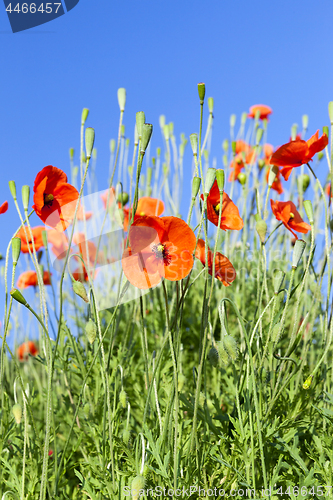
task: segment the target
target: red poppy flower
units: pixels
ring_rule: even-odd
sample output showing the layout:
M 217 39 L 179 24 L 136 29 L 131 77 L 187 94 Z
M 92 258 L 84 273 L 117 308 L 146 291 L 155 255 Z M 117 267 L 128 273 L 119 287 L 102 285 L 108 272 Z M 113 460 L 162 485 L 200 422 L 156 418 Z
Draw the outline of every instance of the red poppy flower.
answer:
M 251 106 L 249 112 L 248 117 L 251 118 L 255 118 L 256 113 L 259 111 L 260 113 L 259 118 L 263 120 L 263 119 L 267 119 L 268 121 L 268 117 L 271 113 L 272 115 L 272 110 L 269 106 L 261 104 L 257 104 L 259 105 L 255 105 Z
M 38 285 L 37 274 L 35 271 L 32 270 L 28 271 L 22 272 L 18 279 L 17 284 L 17 288 L 24 289 L 29 287 L 30 286 L 36 286 Z M 51 285 L 50 277 L 50 273 L 48 271 L 44 271 L 43 279 L 44 285 Z
M 319 129 L 308 141 L 300 140 L 295 140 L 283 145 L 274 152 L 270 160 L 270 164 L 283 167 L 280 172 L 286 181 L 288 179 L 293 168 L 307 163 L 312 160 L 313 156 L 324 149 L 328 144 L 328 138 L 326 134 L 323 134 L 319 139 Z
M 150 216 L 160 216 L 164 211 L 164 204 L 161 200 L 149 197 L 143 197 L 138 200 L 137 209 L 134 217 L 134 221 L 141 217 L 145 215 Z M 131 218 L 132 209 L 124 209 L 124 230 L 127 231 L 129 222 Z
M 94 264 L 96 257 L 97 252 L 97 248 L 95 244 L 91 241 L 86 242 L 86 238 L 84 233 L 76 233 L 73 237 L 73 243 L 78 246 L 77 252 L 74 248 L 74 253 L 79 253 L 85 262 L 86 262 L 89 255 L 89 260 L 90 264 Z M 103 252 L 100 250 L 96 263 L 101 264 L 106 263 Z M 88 246 L 88 257 L 87 255 L 87 245 Z
M 298 239 L 298 238 L 294 231 L 302 233 L 306 233 L 311 230 L 311 226 L 305 222 L 303 220 L 297 210 L 293 202 L 289 201 L 285 202 L 275 201 L 270 200 L 273 213 L 277 220 L 281 221 L 288 230 Z
M 17 351 L 17 356 L 20 361 L 24 361 L 28 359 L 29 355 L 30 354 L 35 357 L 38 353 L 38 349 L 36 344 L 32 341 L 22 343 L 18 348 Z
M 330 182 L 326 187 L 325 190 L 328 196 L 331 197 L 332 197 L 331 186 Z
M 224 286 L 229 286 L 233 282 L 236 277 L 236 273 L 234 268 L 230 261 L 222 254 L 216 251 L 215 260 L 215 278 L 222 282 Z M 205 250 L 205 243 L 203 239 L 198 239 L 197 247 L 195 253 L 195 257 L 199 259 L 204 266 L 206 261 Z M 214 253 L 208 247 L 208 271 L 210 275 L 212 275 L 213 259 Z
M 32 240 L 29 228 L 26 226 L 24 232 L 24 228 L 21 228 L 17 234 L 17 237 L 21 239 L 21 253 L 29 253 L 29 247 L 31 252 L 33 252 Z M 37 226 L 31 229 L 32 234 L 36 251 L 37 251 L 44 246 L 42 236 L 42 232 L 46 228 L 43 226 Z M 28 242 L 25 235 L 25 234 L 25 230 L 28 238 Z
M 231 163 L 230 166 L 230 174 L 228 180 L 230 182 L 235 181 L 239 178 L 238 177 L 242 170 L 245 166 L 241 158 L 237 155 Z
M 279 169 L 271 187 L 274 190 L 279 194 L 281 194 L 284 192 L 281 181 L 280 176 L 281 178 L 281 173 Z M 268 182 L 269 175 L 270 171 L 269 167 L 267 170 L 266 177 L 266 181 Z
M 0 207 L 0 214 L 1 214 L 5 213 L 8 209 L 8 201 L 5 201 Z
M 68 249 L 68 239 L 65 233 L 60 232 L 55 229 L 52 229 L 47 231 L 48 242 L 53 245 L 51 249 L 55 256 L 57 257 L 61 256 L 61 258 L 65 257 L 66 253 Z
M 129 242 L 130 246 L 124 251 L 122 259 L 122 265 L 124 273 L 128 280 L 136 287 L 142 289 L 146 289 L 151 288 L 159 284 L 163 277 L 171 281 L 177 281 L 182 279 L 189 274 L 193 266 L 193 253 L 196 242 L 196 238 L 193 232 L 187 224 L 182 219 L 170 216 L 171 217 L 142 216 L 132 223 L 129 233 Z
M 239 214 L 238 208 L 236 206 L 229 197 L 224 190 L 223 194 L 221 223 L 220 228 L 224 230 L 230 229 L 231 230 L 238 230 L 242 229 L 244 224 L 242 219 Z M 213 185 L 207 198 L 207 214 L 208 220 L 212 222 L 214 225 L 218 226 L 219 212 L 220 195 L 216 179 Z M 203 194 L 200 198 L 204 199 Z
M 34 203 L 33 207 L 36 213 L 43 222 L 50 226 L 55 228 L 59 231 L 64 231 L 71 223 L 73 219 L 77 201 L 79 194 L 75 187 L 67 183 L 67 175 L 61 170 L 52 166 L 45 167 L 37 174 L 34 185 Z

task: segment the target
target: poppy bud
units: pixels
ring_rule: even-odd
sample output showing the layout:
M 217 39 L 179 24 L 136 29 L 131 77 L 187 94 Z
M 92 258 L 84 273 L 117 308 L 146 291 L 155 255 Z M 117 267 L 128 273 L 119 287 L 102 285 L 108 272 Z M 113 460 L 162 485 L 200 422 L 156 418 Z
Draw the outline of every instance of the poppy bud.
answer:
M 15 181 L 9 181 L 9 188 L 11 193 L 14 200 L 16 200 L 17 196 L 16 198 L 16 186 Z
M 209 194 L 210 191 L 214 183 L 216 175 L 216 169 L 212 168 L 208 168 L 206 176 L 205 185 L 205 194 Z
M 89 109 L 85 108 L 83 108 L 81 119 L 81 125 L 84 125 L 87 119 L 89 113 Z
M 141 153 L 143 153 L 145 152 L 151 138 L 152 133 L 153 129 L 153 125 L 152 124 L 144 123 L 142 127 L 141 147 Z
M 267 231 L 267 225 L 265 221 L 261 219 L 260 219 L 256 221 L 256 230 L 262 243 L 264 244 Z
M 123 206 L 126 205 L 129 199 L 129 196 L 127 192 L 124 192 L 120 193 L 117 199 L 117 201 L 121 203 Z
M 273 275 L 273 286 L 275 295 L 277 295 L 283 283 L 285 277 L 285 273 L 284 272 L 280 270 L 276 270 L 276 271 Z
M 292 262 L 292 266 L 295 270 L 299 264 L 304 252 L 306 246 L 306 242 L 304 240 L 300 239 L 299 239 L 297 240 L 296 240 L 293 252 Z
M 76 294 L 77 295 L 81 297 L 85 302 L 89 303 L 89 300 L 87 295 L 86 290 L 83 284 L 79 281 L 73 281 L 73 289 Z
M 88 159 L 89 157 L 90 159 L 93 148 L 95 137 L 95 132 L 93 128 L 89 127 L 85 129 L 85 135 L 86 153 Z
M 16 424 L 20 424 L 22 416 L 22 409 L 20 404 L 16 403 L 12 408 L 12 412 L 14 416 L 16 423 Z
M 233 113 L 230 117 L 230 127 L 233 129 L 236 123 L 236 115 L 234 114 Z M 233 142 L 235 142 L 234 140 Z
M 320 161 L 324 158 L 324 154 L 323 151 L 319 151 L 321 152 L 318 152 L 318 160 Z
M 73 161 L 74 155 L 74 148 L 70 148 L 69 151 L 70 160 Z
M 201 182 L 201 178 L 196 176 L 194 176 L 192 182 L 192 199 L 195 199 L 199 191 L 200 186 Z
M 228 334 L 223 337 L 223 341 L 225 349 L 227 352 L 230 358 L 234 361 L 236 360 L 238 355 L 238 351 L 237 344 L 235 340 L 231 335 Z
M 110 151 L 112 155 L 115 151 L 116 143 L 115 139 L 111 139 L 110 142 Z
M 229 143 L 228 139 L 225 139 L 222 144 L 222 148 L 225 153 L 227 153 L 229 148 Z
M 90 344 L 93 344 L 96 338 L 97 331 L 97 327 L 94 321 L 90 318 L 87 324 L 86 325 L 85 330 L 88 340 Z
M 227 352 L 223 343 L 223 341 L 219 341 L 218 343 L 217 341 L 217 348 L 219 357 L 224 365 L 228 365 L 229 361 L 229 357 Z
M 263 136 L 263 129 L 259 128 L 258 128 L 256 132 L 256 145 L 260 145 L 258 144 L 260 143 Z
M 306 114 L 302 116 L 302 126 L 304 130 L 307 130 L 308 126 L 308 120 L 309 122 L 308 114 L 307 116 Z
M 265 161 L 263 159 L 259 159 L 258 161 L 258 165 L 260 170 L 265 166 Z
M 314 223 L 313 212 L 312 204 L 310 200 L 305 200 L 303 204 L 305 211 L 309 220 L 310 224 L 312 224 Z
M 246 178 L 247 178 L 245 173 L 241 172 L 240 174 L 239 172 L 237 179 L 242 186 L 244 186 L 246 182 Z
M 136 113 L 136 121 L 137 131 L 139 139 L 143 138 L 142 137 L 142 132 L 143 126 L 145 122 L 145 113 L 142 111 L 140 111 Z
M 25 185 L 23 186 L 22 187 L 22 201 L 24 210 L 28 210 L 29 204 L 30 193 L 30 189 L 29 185 Z
M 291 136 L 293 142 L 296 138 L 297 134 L 298 126 L 297 124 L 293 124 L 291 128 Z
M 218 187 L 220 192 L 222 192 L 224 189 L 224 179 L 225 181 L 224 170 L 222 169 L 217 169 L 216 172 L 216 178 Z
M 210 363 L 213 367 L 216 367 L 218 364 L 219 359 L 219 355 L 217 350 L 215 347 L 211 347 L 211 348 L 208 354 L 208 359 Z
M 299 192 L 302 194 L 303 193 L 305 193 L 310 183 L 310 178 L 308 174 L 301 174 L 298 178 L 297 180 Z
M 278 167 L 273 165 L 274 166 L 271 166 L 269 173 L 268 182 L 268 186 L 271 188 L 274 181 L 279 170 Z
M 329 128 L 327 126 L 323 126 L 323 134 L 324 134 L 328 135 L 326 136 L 329 137 Z
M 12 251 L 12 256 L 13 262 L 15 265 L 18 261 L 20 255 L 21 249 L 21 239 L 17 237 L 13 237 L 11 241 Z
M 329 116 L 331 124 L 333 124 L 333 101 L 331 101 L 330 103 L 329 101 L 328 108 Z
M 124 389 L 122 389 L 119 395 L 119 400 L 123 408 L 126 408 L 127 402 L 127 395 Z
M 312 383 L 313 377 L 313 375 L 310 375 L 305 381 L 303 384 L 303 389 L 307 390 L 308 389 L 309 389 Z
M 208 100 L 208 108 L 210 113 L 212 114 L 213 112 L 214 103 L 214 99 L 211 97 L 209 97 Z
M 14 299 L 24 305 L 28 305 L 26 300 L 20 291 L 15 288 L 11 289 L 10 293 L 13 298 Z
M 130 437 L 130 432 L 127 428 L 125 429 L 124 429 L 122 437 L 125 444 L 128 445 Z
M 198 149 L 198 135 L 195 133 L 194 133 L 190 135 L 190 142 L 193 154 L 193 155 L 197 155 Z
M 119 88 L 117 92 L 118 103 L 121 111 L 123 112 L 125 110 L 126 96 L 126 89 L 124 88 Z
M 145 485 L 145 479 L 143 476 L 139 475 L 132 480 L 131 486 L 132 500 L 138 500 L 140 493 L 140 491 L 144 489 Z
M 198 83 L 198 92 L 201 105 L 204 101 L 205 95 L 205 83 L 201 82 L 202 83 Z

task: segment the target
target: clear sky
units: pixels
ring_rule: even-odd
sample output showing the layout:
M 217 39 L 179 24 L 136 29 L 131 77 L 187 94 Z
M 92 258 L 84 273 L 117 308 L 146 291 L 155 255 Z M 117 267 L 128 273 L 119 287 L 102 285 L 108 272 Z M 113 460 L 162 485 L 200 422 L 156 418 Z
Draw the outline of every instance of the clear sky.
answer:
M 198 131 L 199 113 L 197 82 L 206 82 L 206 95 L 215 98 L 212 156 L 216 156 L 218 168 L 222 166 L 222 140 L 229 135 L 229 115 L 234 112 L 238 117 L 253 104 L 264 103 L 274 108 L 270 122 L 268 141 L 276 146 L 288 141 L 292 123 L 301 124 L 301 115 L 309 114 L 309 136 L 324 125 L 329 125 L 327 105 L 333 99 L 332 32 L 333 5 L 331 0 L 315 2 L 297 0 L 261 1 L 185 0 L 153 1 L 81 0 L 75 8 L 58 19 L 28 31 L 12 34 L 4 6 L 0 4 L 1 118 L 0 123 L 1 163 L 0 204 L 7 199 L 10 205 L 8 212 L 0 217 L 1 236 L 0 253 L 4 253 L 8 242 L 18 222 L 8 187 L 8 181 L 14 179 L 19 189 L 24 184 L 32 185 L 38 171 L 50 164 L 69 172 L 68 148 L 73 146 L 78 152 L 80 119 L 83 106 L 91 109 L 87 124 L 95 128 L 100 188 L 106 187 L 109 158 L 109 140 L 116 137 L 119 117 L 117 89 L 124 86 L 128 92 L 124 121 L 127 135 L 132 141 L 136 111 L 145 110 L 147 121 L 154 125 L 152 152 L 163 143 L 159 128 L 159 114 L 165 114 L 168 121 L 174 121 L 177 138 L 183 131 L 187 136 Z M 188 188 L 191 151 L 188 145 L 185 157 L 184 189 Z M 35 216 L 33 224 L 40 223 Z

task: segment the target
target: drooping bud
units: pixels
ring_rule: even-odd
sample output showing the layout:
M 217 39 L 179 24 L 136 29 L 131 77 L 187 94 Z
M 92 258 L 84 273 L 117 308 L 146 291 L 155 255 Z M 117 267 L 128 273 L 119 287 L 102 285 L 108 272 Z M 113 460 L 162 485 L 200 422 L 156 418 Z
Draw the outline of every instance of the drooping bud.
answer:
M 81 297 L 85 302 L 89 303 L 89 301 L 86 290 L 82 282 L 78 281 L 73 281 L 73 289 L 76 294 L 77 295 Z
M 13 263 L 16 264 L 17 264 L 20 255 L 21 249 L 21 239 L 17 237 L 13 237 L 11 241 L 12 251 L 12 255 Z
M 140 111 L 136 113 L 136 123 L 137 131 L 139 139 L 143 138 L 142 137 L 142 134 L 143 126 L 145 122 L 145 113 L 142 111 Z
M 302 117 L 302 124 L 303 130 L 307 130 L 308 128 L 308 124 L 309 120 L 308 115 L 304 114 Z
M 314 223 L 313 210 L 312 204 L 310 200 L 305 200 L 303 204 L 305 211 L 309 220 L 310 224 L 312 224 Z
M 117 199 L 117 202 L 120 202 L 123 206 L 126 205 L 129 199 L 129 194 L 126 192 L 121 192 L 123 193 L 119 193 L 119 195 Z
M 73 161 L 74 157 L 74 148 L 70 148 L 69 151 L 69 156 L 71 161 Z
M 208 101 L 208 108 L 210 113 L 212 114 L 213 112 L 214 103 L 214 99 L 211 97 L 209 97 L 207 103 Z
M 301 239 L 297 239 L 294 246 L 293 253 L 292 262 L 292 266 L 295 270 L 297 268 L 302 257 L 306 246 L 306 242 L 305 241 Z
M 12 412 L 14 416 L 16 423 L 16 424 L 20 424 L 22 417 L 22 409 L 20 404 L 16 403 L 17 404 L 14 404 L 12 408 Z
M 216 175 L 216 169 L 212 168 L 208 168 L 205 181 L 205 194 L 209 194 L 210 191 L 214 183 Z
M 273 165 L 270 168 L 268 180 L 268 186 L 271 188 L 274 181 L 279 170 L 277 166 Z
M 144 123 L 142 127 L 141 147 L 141 153 L 144 153 L 150 141 L 152 134 L 153 129 L 153 125 L 152 124 Z
M 190 142 L 193 154 L 193 155 L 197 155 L 198 149 L 198 135 L 195 133 L 194 133 L 190 135 Z
M 81 119 L 81 125 L 83 126 L 85 123 L 87 119 L 89 113 L 89 109 L 85 108 L 83 108 Z
M 198 91 L 200 102 L 201 103 L 205 102 L 204 101 L 205 95 L 205 83 L 201 82 L 202 83 L 198 83 Z
M 126 89 L 124 88 L 119 88 L 117 92 L 117 95 L 119 107 L 121 112 L 122 112 L 125 110 L 126 96 Z
M 223 341 L 219 341 L 218 343 L 217 341 L 217 348 L 219 357 L 224 365 L 228 365 L 229 361 L 229 356 L 225 348 Z
M 27 305 L 27 301 L 26 300 L 22 294 L 18 289 L 14 288 L 10 291 L 10 294 L 13 298 L 14 299 L 22 304 L 26 306 Z
M 145 486 L 145 479 L 143 476 L 139 475 L 132 480 L 131 486 L 132 500 L 138 500 L 139 496 L 140 496 L 141 490 L 143 490 Z
M 231 335 L 228 334 L 223 337 L 223 341 L 225 349 L 230 357 L 234 362 L 237 358 L 238 354 L 238 349 L 237 344 L 235 340 Z
M 93 344 L 96 338 L 97 332 L 97 327 L 94 321 L 90 318 L 87 324 L 86 325 L 85 330 L 88 340 L 90 344 Z
M 126 408 L 127 404 L 127 395 L 124 389 L 122 389 L 119 394 L 119 400 L 123 408 Z
M 259 236 L 261 242 L 264 243 L 265 241 L 267 230 L 267 226 L 266 222 L 262 219 L 261 220 L 260 215 L 258 219 L 256 218 L 256 230 Z M 260 214 L 256 214 L 256 217 L 259 215 Z
M 9 188 L 13 198 L 15 200 L 17 199 L 16 192 L 16 186 L 15 181 L 9 181 Z
M 211 348 L 208 354 L 208 359 L 210 363 L 213 367 L 216 367 L 218 364 L 219 359 L 219 355 L 217 350 L 215 347 L 211 347 Z
M 247 178 L 245 173 L 241 172 L 238 175 L 237 179 L 242 186 L 244 186 L 246 182 L 246 180 Z
M 216 172 L 216 178 L 218 187 L 220 192 L 222 192 L 224 189 L 224 180 L 225 182 L 224 170 L 222 169 L 217 169 Z
M 26 185 L 22 186 L 22 199 L 23 207 L 25 211 L 28 210 L 29 204 L 30 193 L 30 189 L 29 185 Z
M 85 131 L 85 136 L 86 154 L 87 158 L 91 158 L 95 137 L 95 132 L 93 128 L 92 127 L 88 127 Z
M 200 186 L 201 182 L 201 178 L 200 177 L 194 176 L 193 180 L 192 181 L 192 199 L 195 199 L 199 191 Z
M 310 375 L 305 381 L 303 384 L 303 389 L 308 390 L 310 387 L 312 383 L 313 377 L 313 375 Z

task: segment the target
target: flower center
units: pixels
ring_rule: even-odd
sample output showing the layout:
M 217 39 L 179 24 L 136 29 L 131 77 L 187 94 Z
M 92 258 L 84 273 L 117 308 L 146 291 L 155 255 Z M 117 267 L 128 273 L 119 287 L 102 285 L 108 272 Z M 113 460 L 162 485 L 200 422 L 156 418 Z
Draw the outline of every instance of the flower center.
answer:
M 170 263 L 171 259 L 167 248 L 166 245 L 160 244 L 154 244 L 151 249 L 157 259 L 162 260 L 163 260 L 164 264 L 167 265 Z
M 144 216 L 146 214 L 144 212 L 140 212 L 140 216 Z
M 294 219 L 295 216 L 291 211 L 290 215 L 290 219 L 288 220 L 293 219 Z
M 218 204 L 214 206 L 214 209 L 217 215 L 218 214 L 219 216 L 220 204 L 220 203 L 218 203 Z
M 47 205 L 45 206 L 51 207 L 53 202 L 54 198 L 53 194 L 44 194 L 44 206 Z

